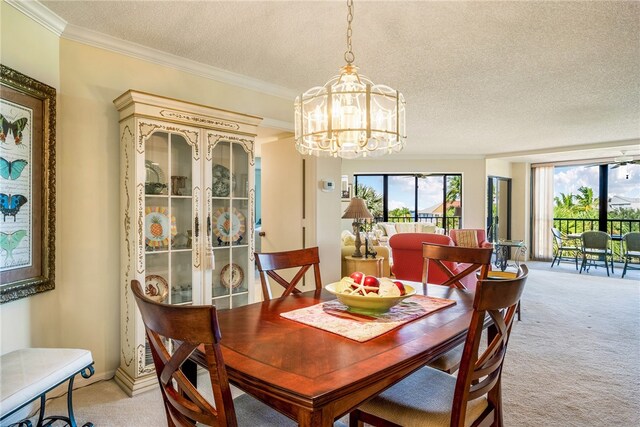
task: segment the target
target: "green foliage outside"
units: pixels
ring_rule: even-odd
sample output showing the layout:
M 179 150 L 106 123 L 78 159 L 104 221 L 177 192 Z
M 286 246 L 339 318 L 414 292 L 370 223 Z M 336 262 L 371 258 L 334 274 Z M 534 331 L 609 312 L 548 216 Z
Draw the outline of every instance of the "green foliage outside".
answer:
M 460 200 L 461 192 L 461 176 L 451 176 L 447 178 L 445 199 L 446 205 L 447 223 L 446 227 L 447 231 L 453 228 L 458 228 L 458 224 L 460 219 L 457 215 L 461 215 L 460 210 L 457 210 L 453 203 Z
M 378 218 L 383 217 L 383 199 L 382 195 L 377 193 L 372 187 L 361 184 L 357 184 L 356 191 L 357 197 L 363 198 L 368 209 L 374 217 Z
M 413 221 L 413 216 L 410 211 L 408 207 L 404 207 L 400 208 L 397 208 L 389 211 L 389 218 L 396 222 L 402 222 Z
M 562 193 L 554 199 L 554 226 L 567 234 L 577 234 L 586 231 L 595 230 L 599 230 L 599 199 L 593 196 L 593 188 L 585 187 L 580 187 L 577 195 L 571 193 L 567 194 Z M 633 225 L 629 222 L 624 220 L 640 220 L 640 209 L 622 208 L 618 208 L 608 211 L 607 216 L 609 229 L 607 231 L 613 235 L 623 235 L 628 232 L 633 231 L 638 231 L 638 224 Z M 620 254 L 620 245 L 616 243 L 612 245 L 614 251 L 614 255 L 617 259 Z M 616 218 L 623 221 L 615 222 Z

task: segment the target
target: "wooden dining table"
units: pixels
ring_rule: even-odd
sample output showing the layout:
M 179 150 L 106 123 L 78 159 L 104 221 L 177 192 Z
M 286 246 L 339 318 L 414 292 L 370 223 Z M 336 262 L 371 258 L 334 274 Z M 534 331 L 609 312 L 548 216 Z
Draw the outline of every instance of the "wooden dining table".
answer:
M 296 421 L 301 426 L 331 426 L 336 418 L 340 418 L 364 402 L 464 341 L 472 313 L 473 293 L 441 286 L 413 283 L 418 294 L 455 300 L 456 304 L 416 319 L 380 336 L 365 342 L 359 342 L 284 318 L 279 314 L 334 299 L 333 295 L 323 290 L 308 292 L 218 312 L 218 319 L 222 336 L 221 347 L 230 382 L 251 395 Z M 195 351 L 191 359 L 202 365 L 202 353 Z

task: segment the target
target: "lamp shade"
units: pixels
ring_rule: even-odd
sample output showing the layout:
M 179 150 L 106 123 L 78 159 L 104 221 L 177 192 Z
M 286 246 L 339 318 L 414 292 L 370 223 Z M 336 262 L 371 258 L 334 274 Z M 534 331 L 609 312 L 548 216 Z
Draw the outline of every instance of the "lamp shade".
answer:
M 344 219 L 372 219 L 373 215 L 369 211 L 366 206 L 364 198 L 353 197 L 350 202 L 342 217 Z

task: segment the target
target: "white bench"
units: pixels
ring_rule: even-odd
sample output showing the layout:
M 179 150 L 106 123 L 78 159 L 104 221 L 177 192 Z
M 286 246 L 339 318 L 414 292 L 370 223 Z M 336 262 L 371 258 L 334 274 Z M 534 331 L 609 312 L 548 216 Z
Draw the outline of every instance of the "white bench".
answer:
M 81 349 L 47 348 L 32 348 L 17 350 L 0 356 L 0 424 L 4 425 L 10 416 L 40 397 L 40 411 L 37 426 L 56 420 L 61 420 L 67 423 L 72 427 L 77 427 L 73 413 L 72 398 L 74 376 L 79 373 L 85 378 L 89 378 L 94 372 L 92 355 L 90 351 Z M 69 380 L 67 400 L 68 417 L 60 416 L 44 416 L 45 411 L 46 393 Z M 27 419 L 9 424 L 21 427 L 31 427 L 32 423 Z M 93 423 L 88 423 L 84 426 L 92 427 Z

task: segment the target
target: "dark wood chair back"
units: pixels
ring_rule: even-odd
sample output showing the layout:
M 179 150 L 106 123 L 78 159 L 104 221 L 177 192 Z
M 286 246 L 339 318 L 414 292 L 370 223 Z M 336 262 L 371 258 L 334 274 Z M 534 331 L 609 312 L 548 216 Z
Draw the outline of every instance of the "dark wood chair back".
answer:
M 261 283 L 264 300 L 272 299 L 272 293 L 269 284 L 268 277 L 285 288 L 282 297 L 302 292 L 296 286 L 311 267 L 313 267 L 315 284 L 315 290 L 322 290 L 322 284 L 319 265 L 320 261 L 319 256 L 318 247 L 312 247 L 298 250 L 269 253 L 256 253 L 256 264 L 260 274 Z M 276 270 L 283 270 L 293 268 L 299 268 L 294 277 L 289 281 L 283 278 Z
M 173 306 L 156 302 L 146 297 L 139 282 L 132 279 L 131 288 L 143 319 L 164 403 L 169 426 L 194 426 L 196 422 L 209 425 L 237 426 L 236 415 L 225 366 L 219 344 L 220 336 L 215 306 Z M 202 396 L 181 370 L 181 366 L 199 345 L 205 356 L 214 397 L 215 407 Z M 171 355 L 167 349 L 167 344 L 175 347 Z
M 480 273 L 479 280 L 486 279 L 490 266 L 493 248 L 472 248 L 423 243 L 423 271 L 422 280 L 425 284 L 429 275 L 429 268 L 437 267 L 448 276 L 447 280 L 440 285 L 455 287 L 459 289 L 468 289 L 460 280 L 472 274 L 480 268 Z M 458 263 L 458 267 L 452 271 L 447 264 L 453 262 Z M 467 278 L 466 282 L 470 282 Z
M 528 274 L 528 269 L 525 265 L 521 265 L 516 278 L 503 280 L 482 280 L 478 282 L 473 304 L 474 310 L 465 344 L 457 379 L 452 408 L 451 426 L 464 426 L 467 402 L 486 394 L 489 402 L 489 407 L 483 416 L 488 416 L 492 411 L 494 416 L 500 419 L 492 425 L 502 425 L 501 396 L 500 379 L 508 342 L 517 308 Z M 479 346 L 487 314 L 494 324 L 490 327 L 489 344 L 482 354 L 479 354 Z

